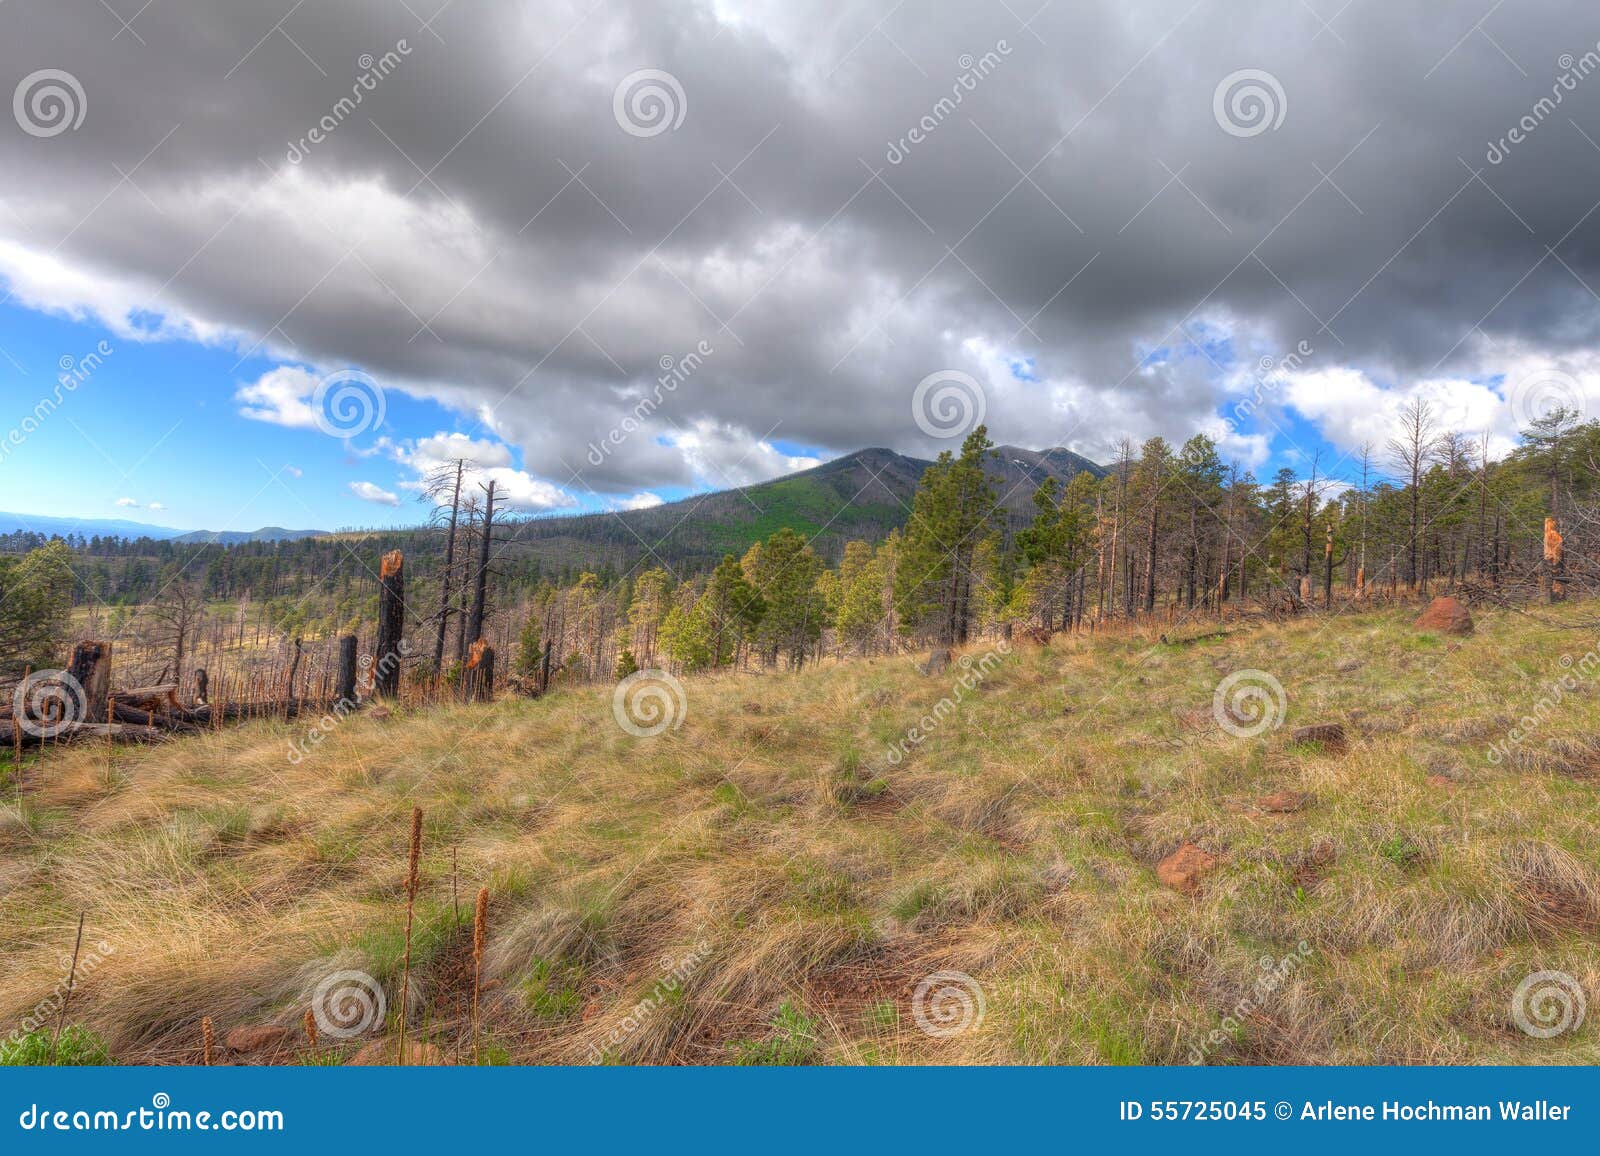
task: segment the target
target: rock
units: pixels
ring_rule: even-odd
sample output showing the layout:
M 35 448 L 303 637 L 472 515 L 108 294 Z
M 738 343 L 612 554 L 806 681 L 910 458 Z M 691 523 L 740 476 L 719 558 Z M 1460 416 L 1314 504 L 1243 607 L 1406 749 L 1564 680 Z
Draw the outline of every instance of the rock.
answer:
M 947 648 L 941 648 L 933 651 L 926 662 L 918 666 L 919 671 L 926 676 L 940 675 L 951 663 L 951 651 Z
M 346 1062 L 346 1066 L 397 1066 L 399 1052 L 396 1041 L 388 1039 L 377 1039 L 366 1045 L 353 1057 Z M 434 1044 L 413 1041 L 407 1044 L 407 1066 L 450 1066 L 451 1063 Z
M 288 1028 L 272 1025 L 238 1026 L 230 1030 L 225 1037 L 225 1047 L 229 1052 L 248 1053 L 280 1049 L 286 1045 L 290 1033 Z
M 1284 790 L 1258 799 L 1256 804 L 1261 810 L 1271 813 L 1285 814 L 1301 811 L 1311 802 L 1312 797 L 1307 793 Z
M 1453 597 L 1440 596 L 1433 599 L 1427 608 L 1414 622 L 1415 628 L 1455 635 L 1465 635 L 1473 632 L 1474 624 L 1471 615 L 1463 604 Z
M 1345 731 L 1342 724 L 1332 723 L 1302 726 L 1291 732 L 1290 743 L 1312 743 L 1317 744 L 1330 751 L 1343 751 L 1347 744 Z
M 1158 880 L 1164 885 L 1185 893 L 1192 893 L 1198 889 L 1201 880 L 1216 864 L 1216 858 L 1192 843 L 1185 843 L 1159 863 L 1156 869 Z

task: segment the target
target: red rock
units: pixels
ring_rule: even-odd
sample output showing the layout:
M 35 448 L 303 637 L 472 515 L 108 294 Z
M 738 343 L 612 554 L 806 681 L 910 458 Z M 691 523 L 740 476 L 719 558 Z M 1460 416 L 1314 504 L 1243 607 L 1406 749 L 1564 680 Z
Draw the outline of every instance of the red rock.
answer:
M 1311 797 L 1305 793 L 1284 790 L 1257 800 L 1257 805 L 1261 810 L 1271 813 L 1293 813 L 1302 810 L 1310 801 Z
M 346 1066 L 394 1066 L 398 1064 L 399 1052 L 397 1042 L 389 1039 L 377 1039 L 366 1045 L 353 1057 L 346 1061 Z M 434 1044 L 413 1041 L 407 1044 L 407 1066 L 452 1066 L 450 1062 Z
M 1463 604 L 1453 597 L 1441 596 L 1433 599 L 1424 612 L 1415 620 L 1414 625 L 1417 629 L 1442 632 L 1447 634 L 1464 635 L 1472 633 L 1474 625 L 1471 615 Z
M 239 1053 L 251 1053 L 261 1051 L 276 1050 L 285 1046 L 289 1036 L 289 1028 L 271 1025 L 238 1026 L 230 1030 L 225 1037 L 225 1046 L 228 1051 Z
M 1216 858 L 1192 843 L 1185 843 L 1158 864 L 1156 870 L 1158 879 L 1162 884 L 1182 892 L 1191 893 L 1197 890 L 1201 880 L 1216 864 Z

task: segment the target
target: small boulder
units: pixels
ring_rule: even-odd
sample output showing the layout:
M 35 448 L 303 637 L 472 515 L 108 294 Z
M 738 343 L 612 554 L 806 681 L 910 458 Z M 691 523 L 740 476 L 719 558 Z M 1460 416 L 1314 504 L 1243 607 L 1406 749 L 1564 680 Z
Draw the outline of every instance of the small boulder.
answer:
M 1216 858 L 1192 843 L 1186 843 L 1158 863 L 1156 870 L 1158 879 L 1164 885 L 1185 893 L 1192 893 L 1197 890 L 1202 879 L 1216 864 Z
M 925 676 L 932 676 L 941 674 L 951 663 L 951 651 L 947 648 L 941 648 L 933 651 L 925 663 L 919 665 L 918 669 Z
M 1311 802 L 1311 797 L 1308 793 L 1283 790 L 1258 799 L 1256 804 L 1261 810 L 1269 813 L 1282 814 L 1294 813 L 1302 810 Z
M 346 1066 L 395 1066 L 398 1062 L 399 1054 L 396 1042 L 389 1039 L 377 1039 L 366 1045 L 346 1062 Z M 407 1057 L 406 1066 L 450 1066 L 450 1062 L 434 1044 L 414 1041 L 406 1045 Z
M 1347 745 L 1346 734 L 1341 723 L 1307 725 L 1300 727 L 1291 732 L 1290 743 L 1316 744 L 1330 751 L 1343 751 Z
M 289 1028 L 271 1025 L 237 1026 L 228 1032 L 224 1041 L 227 1051 L 235 1053 L 252 1053 L 277 1050 L 286 1046 L 289 1035 Z
M 1454 635 L 1465 635 L 1474 632 L 1474 622 L 1466 607 L 1457 599 L 1447 596 L 1440 596 L 1433 599 L 1424 612 L 1415 620 L 1414 625 L 1418 630 L 1433 631 Z

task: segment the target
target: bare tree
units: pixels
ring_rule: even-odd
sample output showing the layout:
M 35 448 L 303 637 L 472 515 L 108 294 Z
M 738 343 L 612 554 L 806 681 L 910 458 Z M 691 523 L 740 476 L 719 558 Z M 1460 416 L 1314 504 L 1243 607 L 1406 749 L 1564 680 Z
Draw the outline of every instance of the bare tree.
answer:
M 425 480 L 423 498 L 433 505 L 432 521 L 447 521 L 445 558 L 442 566 L 439 609 L 437 615 L 434 661 L 435 680 L 442 672 L 447 625 L 451 612 L 451 597 L 455 558 L 457 531 L 461 509 L 461 492 L 463 477 L 468 466 L 467 459 L 455 459 L 432 472 Z
M 1390 439 L 1387 447 L 1390 458 L 1396 468 L 1403 471 L 1407 479 L 1409 508 L 1407 570 L 1407 584 L 1414 591 L 1419 585 L 1420 496 L 1422 476 L 1436 453 L 1438 436 L 1431 403 L 1421 398 L 1413 398 L 1400 415 L 1400 435 Z

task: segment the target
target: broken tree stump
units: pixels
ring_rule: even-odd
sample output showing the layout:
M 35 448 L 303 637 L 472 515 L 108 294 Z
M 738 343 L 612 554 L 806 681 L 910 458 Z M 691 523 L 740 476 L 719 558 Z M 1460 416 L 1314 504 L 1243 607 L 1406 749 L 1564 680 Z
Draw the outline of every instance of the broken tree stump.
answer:
M 404 625 L 404 580 L 402 551 L 394 550 L 383 555 L 380 568 L 380 592 L 378 632 L 374 658 L 374 694 L 379 697 L 397 697 L 399 693 Z
M 112 643 L 84 639 L 73 647 L 67 673 L 83 692 L 83 714 L 76 718 L 63 719 L 69 722 L 77 721 L 100 720 L 106 717 L 109 697 Z
M 357 654 L 358 641 L 354 633 L 340 637 L 339 644 L 338 668 L 335 687 L 335 699 L 353 706 L 356 702 Z
M 471 646 L 467 663 L 463 673 L 464 699 L 469 702 L 485 702 L 492 701 L 495 651 L 480 638 Z

